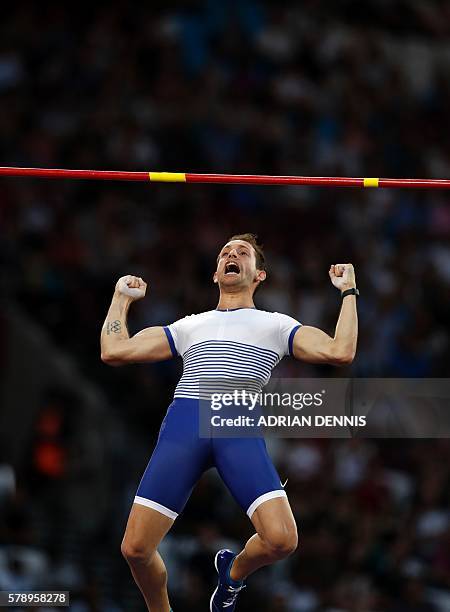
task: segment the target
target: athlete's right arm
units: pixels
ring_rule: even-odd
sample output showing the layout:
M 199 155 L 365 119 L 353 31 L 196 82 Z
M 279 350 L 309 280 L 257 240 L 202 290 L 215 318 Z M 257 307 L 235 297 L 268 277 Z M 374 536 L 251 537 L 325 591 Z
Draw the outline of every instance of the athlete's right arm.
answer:
M 124 276 L 117 283 L 109 310 L 101 331 L 101 360 L 109 365 L 118 366 L 138 362 L 155 362 L 170 359 L 173 355 L 164 328 L 159 326 L 147 328 L 130 338 L 127 329 L 127 315 L 131 303 L 144 297 L 147 285 L 141 278 L 132 276 Z

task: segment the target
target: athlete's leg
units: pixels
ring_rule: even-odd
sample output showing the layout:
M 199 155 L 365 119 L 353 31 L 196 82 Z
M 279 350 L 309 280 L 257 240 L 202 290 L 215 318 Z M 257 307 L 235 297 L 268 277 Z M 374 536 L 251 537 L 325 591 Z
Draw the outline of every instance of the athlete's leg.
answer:
M 174 520 L 152 508 L 139 504 L 134 503 L 130 513 L 121 547 L 122 553 L 129 565 L 134 578 L 145 600 L 148 610 L 152 612 L 169 612 L 170 608 L 167 590 L 167 572 L 162 559 L 157 550 L 159 544 L 171 527 Z
M 158 545 L 184 507 L 196 482 L 211 463 L 211 452 L 209 440 L 198 438 L 198 402 L 194 400 L 182 400 L 178 399 L 171 404 L 161 426 L 157 443 L 138 487 L 128 522 L 122 546 L 122 552 L 129 564 L 134 577 L 151 612 L 170 612 L 167 594 L 167 574 L 161 558 L 157 550 Z
M 233 580 L 240 581 L 261 567 L 271 564 L 288 556 L 296 550 L 298 542 L 297 530 L 295 521 L 288 501 L 286 497 L 278 497 L 264 502 L 253 512 L 251 519 L 257 533 L 248 540 L 243 551 L 236 556 L 230 571 L 230 576 Z
M 268 454 L 264 438 L 218 438 L 213 441 L 215 463 L 221 476 L 233 495 L 252 521 L 257 533 L 248 541 L 244 549 L 237 557 L 231 566 L 230 577 L 238 582 L 260 567 L 270 564 L 291 554 L 297 547 L 297 531 L 295 521 L 285 491 L 281 484 L 279 476 Z

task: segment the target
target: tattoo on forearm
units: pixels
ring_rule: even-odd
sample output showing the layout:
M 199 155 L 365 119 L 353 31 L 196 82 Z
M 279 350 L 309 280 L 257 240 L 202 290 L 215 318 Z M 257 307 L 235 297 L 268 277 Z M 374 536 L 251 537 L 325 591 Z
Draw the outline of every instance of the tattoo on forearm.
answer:
M 107 331 L 107 335 L 110 335 L 110 333 L 120 333 L 122 330 L 122 326 L 120 320 L 116 320 L 112 322 L 107 322 L 106 331 Z

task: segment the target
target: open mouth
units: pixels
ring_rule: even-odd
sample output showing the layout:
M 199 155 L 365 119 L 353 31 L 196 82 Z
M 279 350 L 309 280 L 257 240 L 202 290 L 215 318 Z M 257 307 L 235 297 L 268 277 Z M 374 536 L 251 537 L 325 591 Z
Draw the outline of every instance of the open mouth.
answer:
M 241 272 L 240 271 L 239 265 L 235 262 L 231 261 L 232 262 L 228 262 L 225 266 L 225 275 L 230 275 L 234 274 L 237 275 Z

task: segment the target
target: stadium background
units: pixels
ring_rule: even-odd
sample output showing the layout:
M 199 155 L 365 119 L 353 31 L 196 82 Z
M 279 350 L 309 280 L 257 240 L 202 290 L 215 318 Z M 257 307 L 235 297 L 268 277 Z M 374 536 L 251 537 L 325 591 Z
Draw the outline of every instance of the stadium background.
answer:
M 449 369 L 450 255 L 450 206 L 446 192 L 228 186 L 145 185 L 2 179 L 0 193 L 1 322 L 0 505 L 0 589 L 70 589 L 75 612 L 115 612 L 144 610 L 143 601 L 120 554 L 120 543 L 132 497 L 152 449 L 181 367 L 179 361 L 110 369 L 99 360 L 99 335 L 117 277 L 132 272 L 149 282 L 148 298 L 131 308 L 130 332 L 214 307 L 217 297 L 211 278 L 218 249 L 232 232 L 255 231 L 265 245 L 269 266 L 269 280 L 257 296 L 257 307 L 284 312 L 332 333 L 340 298 L 327 279 L 330 262 L 353 261 L 359 285 L 360 340 L 357 356 L 351 368 L 337 370 L 284 360 L 277 376 L 447 377 Z M 449 178 L 450 174 L 450 3 L 443 1 L 281 2 L 229 1 L 135 5 L 119 2 L 82 13 L 65 5 L 24 3 L 3 9 L 0 25 L 0 165 L 173 171 Z M 300 548 L 293 557 L 252 577 L 238 605 L 239 611 L 277 612 L 344 611 L 440 612 L 450 609 L 449 441 L 444 440 L 284 441 L 270 444 L 280 474 L 289 479 L 288 493 L 299 524 Z M 214 583 L 213 554 L 223 544 L 237 548 L 251 532 L 250 524 L 212 472 L 201 480 L 185 511 L 162 546 L 175 611 L 206 610 Z

